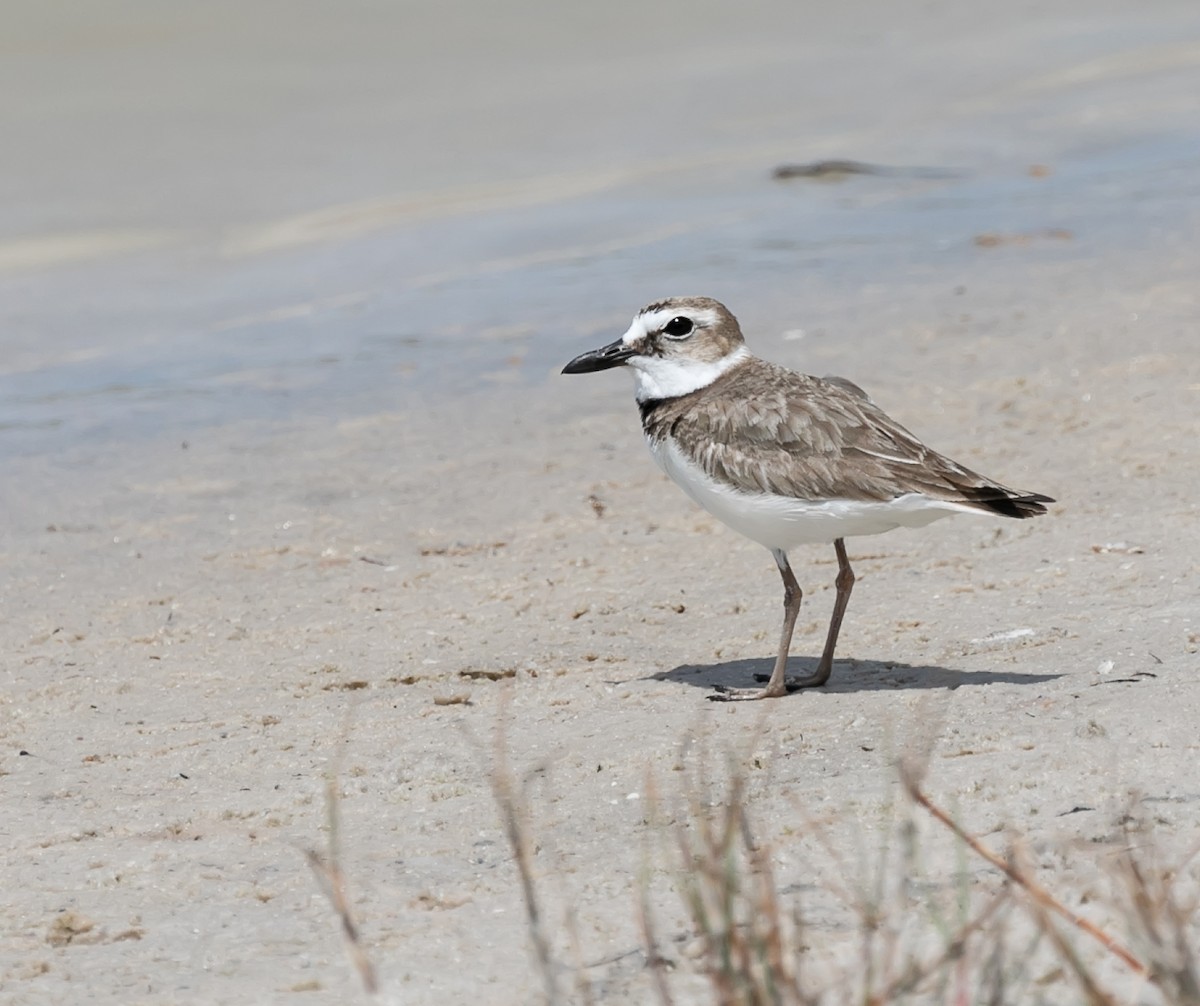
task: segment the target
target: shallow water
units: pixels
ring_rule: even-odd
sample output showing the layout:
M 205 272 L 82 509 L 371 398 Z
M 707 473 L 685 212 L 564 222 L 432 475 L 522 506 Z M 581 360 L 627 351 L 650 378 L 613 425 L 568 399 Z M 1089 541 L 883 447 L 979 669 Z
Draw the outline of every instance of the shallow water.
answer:
M 606 44 L 627 43 L 615 84 L 567 74 L 559 91 L 538 86 L 530 70 L 564 74 L 557 47 L 514 37 L 511 51 L 478 66 L 474 92 L 461 81 L 425 102 L 414 96 L 411 77 L 423 59 L 430 72 L 446 54 L 414 47 L 398 70 L 386 46 L 368 44 L 371 24 L 323 40 L 318 10 L 294 38 L 265 35 L 220 63 L 216 41 L 168 20 L 114 48 L 112 28 L 76 26 L 73 48 L 30 8 L 27 39 L 59 40 L 59 50 L 24 69 L 41 88 L 31 111 L 7 99 L 8 134 L 34 138 L 6 163 L 6 190 L 36 178 L 30 199 L 0 215 L 0 455 L 51 453 L 97 441 L 187 432 L 223 422 L 325 415 L 334 418 L 437 401 L 464 389 L 542 382 L 576 351 L 614 337 L 641 303 L 674 293 L 709 293 L 730 302 L 764 354 L 813 330 L 854 332 L 856 353 L 870 363 L 879 305 L 863 292 L 884 289 L 901 298 L 978 283 L 1002 285 L 1023 268 L 1154 251 L 1192 240 L 1200 193 L 1200 15 L 1183 3 L 1134 16 L 1118 8 L 1080 21 L 1064 7 L 1014 25 L 925 20 L 869 30 L 832 20 L 820 45 L 796 35 L 794 60 L 773 26 L 797 31 L 793 12 L 772 9 L 759 25 L 739 24 L 735 49 L 716 60 L 726 23 L 692 26 L 687 45 L 707 60 L 680 62 L 674 82 L 648 103 L 637 102 L 638 86 L 659 86 L 653 38 L 626 39 L 619 21 L 581 27 L 565 19 L 543 29 L 559 40 L 585 28 Z M 111 117 L 117 145 L 142 156 L 112 157 L 95 130 L 79 142 L 96 148 L 95 169 L 48 161 L 57 129 L 86 121 L 89 102 Z M 857 158 L 889 170 L 835 181 L 771 178 L 778 163 Z M 160 103 L 129 87 L 130 65 L 161 69 L 175 45 L 181 59 Z M 340 152 L 308 148 L 303 138 L 321 84 Z M 187 104 L 188 86 L 223 82 L 231 72 L 253 90 L 244 106 L 219 87 Z M 374 31 L 405 33 L 405 14 L 379 11 Z M 410 130 L 421 150 L 378 134 L 382 123 Z M 474 66 L 469 42 L 445 43 L 464 68 Z M 53 76 L 56 58 L 101 74 Z M 347 51 L 356 57 L 354 86 L 337 82 Z M 432 6 L 420 16 L 430 32 L 445 29 Z M 120 15 L 144 25 L 142 5 L 126 4 Z M 269 125 L 278 145 L 251 143 Z M 298 51 L 330 56 L 298 64 Z

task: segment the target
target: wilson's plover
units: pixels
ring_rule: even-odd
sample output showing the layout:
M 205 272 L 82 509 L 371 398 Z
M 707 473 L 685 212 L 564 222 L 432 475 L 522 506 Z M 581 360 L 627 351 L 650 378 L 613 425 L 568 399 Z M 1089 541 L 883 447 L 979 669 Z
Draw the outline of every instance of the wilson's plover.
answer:
M 642 309 L 621 339 L 572 359 L 562 373 L 587 373 L 624 365 L 632 369 L 644 433 L 654 459 L 691 499 L 730 527 L 771 550 L 783 580 L 785 612 L 776 662 L 765 689 L 719 689 L 711 698 L 727 700 L 778 697 L 796 689 L 823 685 L 830 676 L 838 634 L 855 578 L 844 549 L 844 537 L 882 533 L 898 527 L 920 527 L 955 513 L 982 513 L 1022 519 L 1044 514 L 1051 497 L 1006 488 L 929 449 L 883 411 L 856 385 L 839 377 L 820 378 L 797 373 L 751 355 L 735 317 L 718 301 L 700 296 L 661 300 Z M 803 595 L 789 564 L 787 552 L 798 544 L 833 543 L 839 565 L 833 614 L 816 672 L 799 680 L 786 678 L 787 656 Z

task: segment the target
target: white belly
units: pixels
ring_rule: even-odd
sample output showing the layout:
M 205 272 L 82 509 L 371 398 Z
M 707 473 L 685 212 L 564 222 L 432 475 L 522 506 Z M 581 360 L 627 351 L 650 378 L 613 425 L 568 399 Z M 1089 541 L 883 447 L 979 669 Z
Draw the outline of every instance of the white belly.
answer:
M 748 538 L 770 549 L 787 550 L 801 544 L 828 543 L 838 538 L 882 533 L 900 527 L 920 527 L 957 512 L 972 512 L 970 508 L 951 502 L 936 500 L 919 493 L 910 493 L 889 501 L 880 502 L 840 499 L 813 501 L 762 493 L 746 493 L 718 482 L 684 456 L 669 438 L 657 444 L 648 441 L 652 455 L 664 472 L 695 502 L 721 521 Z

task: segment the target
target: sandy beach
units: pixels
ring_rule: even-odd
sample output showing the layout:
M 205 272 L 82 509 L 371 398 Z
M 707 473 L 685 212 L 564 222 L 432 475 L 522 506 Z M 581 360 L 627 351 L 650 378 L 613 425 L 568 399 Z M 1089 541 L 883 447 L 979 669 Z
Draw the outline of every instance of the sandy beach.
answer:
M 676 1003 L 715 1003 L 683 897 L 676 829 L 723 802 L 730 773 L 744 777 L 747 811 L 785 901 L 802 906 L 811 984 L 836 1003 L 858 961 L 863 887 L 904 813 L 896 760 L 922 757 L 926 792 L 999 852 L 1016 840 L 1043 883 L 1098 925 L 1133 942 L 1109 879 L 1130 835 L 1166 863 L 1182 862 L 1200 835 L 1200 566 L 1198 558 L 1200 14 L 1191 4 L 895 5 L 611 5 L 586 11 L 533 2 L 454 13 L 441 6 L 207 5 L 188 12 L 122 0 L 67 24 L 37 3 L 17 3 L 0 49 L 0 120 L 11 154 L 0 174 L 0 422 L 3 624 L 0 1000 L 5 1003 L 347 1003 L 366 996 L 308 852 L 336 856 L 383 1002 L 528 1004 L 548 999 L 495 782 L 514 779 L 560 1002 L 657 1003 L 638 905 L 649 904 Z M 858 577 L 829 686 L 770 703 L 708 703 L 713 684 L 742 685 L 772 666 L 781 591 L 770 556 L 695 508 L 650 462 L 626 375 L 560 376 L 568 358 L 620 335 L 642 304 L 675 293 L 717 296 L 738 315 L 754 353 L 807 373 L 846 375 L 931 446 L 1003 482 L 1056 497 L 1048 517 L 1022 522 L 964 518 L 847 543 Z M 1001 876 L 915 814 L 928 898 L 989 897 Z M 814 546 L 791 556 L 806 597 L 791 654 L 797 668 L 815 663 L 833 595 L 833 549 Z M 1044 941 L 1027 958 L 1009 1002 L 1084 1001 Z M 1099 977 L 1131 1003 L 1165 1001 L 1115 957 L 1072 935 Z M 773 179 L 775 167 L 837 159 L 877 166 L 873 173 Z M 1020 962 L 1029 924 L 1013 914 L 1009 957 Z

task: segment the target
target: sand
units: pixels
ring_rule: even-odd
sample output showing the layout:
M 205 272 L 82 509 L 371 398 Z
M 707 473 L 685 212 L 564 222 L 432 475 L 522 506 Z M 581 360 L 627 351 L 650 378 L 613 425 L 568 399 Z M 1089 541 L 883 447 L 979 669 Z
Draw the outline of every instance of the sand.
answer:
M 680 890 L 674 833 L 697 789 L 719 806 L 730 770 L 745 774 L 747 808 L 785 897 L 804 904 L 816 985 L 839 982 L 858 952 L 856 897 L 902 804 L 895 761 L 923 756 L 927 792 L 998 850 L 1017 835 L 1044 882 L 1102 926 L 1123 931 L 1104 879 L 1131 826 L 1169 862 L 1197 840 L 1197 416 L 1200 412 L 1194 124 L 1200 111 L 1200 17 L 1185 3 L 1144 10 L 1060 4 L 1021 13 L 879 4 L 869 16 L 764 5 L 749 12 L 563 14 L 535 4 L 452 23 L 434 5 L 344 19 L 314 5 L 281 33 L 268 6 L 249 16 L 216 6 L 204 24 L 121 3 L 103 24 L 52 25 L 29 4 L 8 65 L 36 97 L 3 105 L 29 195 L 0 216 L 4 642 L 1 999 L 14 1003 L 347 1003 L 363 993 L 307 851 L 329 855 L 331 806 L 350 903 L 388 1003 L 531 1003 L 544 996 L 513 856 L 493 789 L 500 747 L 523 793 L 533 875 L 564 1001 L 584 1001 L 573 975 L 585 975 L 596 1003 L 654 1002 L 637 911 L 646 889 L 678 1002 L 711 1002 Z M 705 292 L 729 303 L 759 355 L 808 372 L 845 374 L 931 445 L 985 473 L 1060 501 L 1039 521 L 960 520 L 848 543 L 858 577 L 830 686 L 770 703 L 710 704 L 708 691 L 770 669 L 781 596 L 771 557 L 693 507 L 646 456 L 627 377 L 558 375 L 570 356 L 615 337 L 648 299 Z M 815 662 L 832 598 L 833 549 L 811 547 L 791 557 L 805 594 L 792 660 Z M 998 878 L 919 818 L 930 892 L 996 890 Z M 775 165 L 848 157 L 898 170 L 835 181 L 771 180 Z M 1072 1001 L 1070 980 L 1036 957 L 1021 1001 Z M 1106 982 L 1153 1002 L 1114 958 L 1087 950 Z

